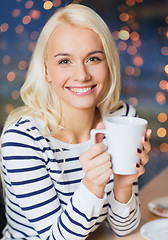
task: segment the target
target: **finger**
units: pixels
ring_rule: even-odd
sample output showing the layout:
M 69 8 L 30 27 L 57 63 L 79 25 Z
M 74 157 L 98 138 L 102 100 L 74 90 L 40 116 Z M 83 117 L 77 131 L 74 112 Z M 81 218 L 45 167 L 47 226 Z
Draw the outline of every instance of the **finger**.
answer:
M 106 147 L 103 143 L 100 143 L 96 144 L 92 146 L 91 147 L 90 149 L 82 154 L 81 155 L 79 159 L 81 163 L 87 162 L 93 159 L 97 156 L 101 154 L 106 151 L 107 147 L 107 145 Z
M 111 165 L 109 166 L 112 167 L 112 163 L 110 154 L 106 153 L 108 152 L 103 152 L 102 154 L 96 157 L 91 161 L 90 162 L 90 167 L 94 169 L 94 168 L 103 166 L 103 165 L 107 163 Z
M 90 161 L 87 161 L 87 162 L 83 164 L 83 171 L 86 173 L 90 171 L 96 171 L 96 169 L 101 168 L 99 169 L 103 171 L 103 166 L 106 164 L 110 165 L 108 166 L 112 168 L 111 159 L 110 155 L 106 152 L 105 152 L 100 155 L 96 157 Z
M 145 168 L 141 165 L 137 163 L 136 165 L 137 175 L 136 177 L 138 178 L 140 176 L 145 173 Z
M 149 157 L 146 152 L 141 150 L 141 149 L 138 148 L 137 151 L 137 155 L 139 156 L 140 160 L 140 165 L 144 166 L 144 165 L 148 163 L 149 159 Z
M 149 128 L 146 132 L 144 137 L 142 137 L 141 141 L 143 146 L 143 150 L 147 153 L 151 150 L 151 145 L 149 140 L 151 137 L 152 130 L 150 129 Z
M 111 169 L 112 171 L 111 164 L 110 162 L 107 162 L 102 165 L 94 168 L 95 169 L 90 169 L 89 171 L 84 174 L 86 174 L 88 178 L 93 179 L 93 181 L 95 180 L 106 172 Z
M 104 138 L 104 134 L 100 133 L 98 133 L 98 135 L 97 133 L 95 137 L 96 139 L 96 143 L 98 143 L 102 142 L 103 138 Z M 104 126 L 103 122 L 99 122 L 96 128 L 97 129 L 105 129 L 105 124 Z
M 151 146 L 150 142 L 146 142 L 146 140 L 143 140 L 143 144 L 142 142 L 143 146 L 143 149 L 145 153 L 149 153 L 151 150 Z
M 143 149 L 146 153 L 150 152 L 151 148 L 151 144 L 150 143 L 149 138 L 147 138 L 146 136 L 142 138 L 142 141 Z
M 152 130 L 150 129 L 149 128 L 146 132 L 145 136 L 149 139 L 148 140 L 151 138 Z
M 113 169 L 108 169 L 107 171 L 102 173 L 95 181 L 95 184 L 98 185 L 105 185 L 109 182 L 111 174 L 113 173 L 112 170 Z

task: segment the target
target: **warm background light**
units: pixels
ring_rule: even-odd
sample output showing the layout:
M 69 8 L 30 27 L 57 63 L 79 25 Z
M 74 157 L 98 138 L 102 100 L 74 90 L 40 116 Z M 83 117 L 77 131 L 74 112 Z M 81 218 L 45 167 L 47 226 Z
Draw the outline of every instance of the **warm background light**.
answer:
M 159 123 L 160 122 L 166 122 L 167 120 L 167 115 L 164 113 L 160 113 L 158 116 Z
M 168 63 L 165 67 L 165 71 L 168 75 Z
M 26 0 L 25 7 L 25 8 L 29 9 L 33 7 L 34 3 L 33 1 L 29 0 L 27 2 Z
M 162 138 L 166 136 L 167 132 L 165 128 L 162 127 L 157 130 L 157 135 L 161 138 Z
M 11 82 L 12 81 L 14 81 L 16 76 L 14 72 L 9 72 L 7 75 L 7 80 Z
M 121 30 L 118 35 L 119 35 L 119 38 L 123 40 L 128 40 L 129 38 L 129 32 L 125 30 Z
M 31 17 L 29 16 L 24 16 L 22 20 L 23 24 L 29 24 L 31 20 Z
M 24 30 L 24 26 L 22 25 L 17 25 L 15 29 L 15 30 L 17 34 L 21 34 Z
M 43 6 L 45 10 L 48 10 L 52 8 L 53 7 L 53 3 L 50 1 L 46 1 Z
M 3 64 L 8 65 L 11 61 L 11 57 L 7 55 L 3 57 L 2 60 Z
M 164 153 L 168 152 L 168 143 L 162 143 L 160 146 L 160 151 Z
M 159 104 L 164 104 L 166 102 L 166 98 L 165 94 L 161 92 L 157 92 L 155 96 L 156 100 Z

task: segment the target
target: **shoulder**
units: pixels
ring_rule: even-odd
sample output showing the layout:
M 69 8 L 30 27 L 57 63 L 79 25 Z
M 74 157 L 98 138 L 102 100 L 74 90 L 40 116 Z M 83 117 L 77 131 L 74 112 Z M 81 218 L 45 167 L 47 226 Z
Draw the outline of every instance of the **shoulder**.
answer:
M 107 117 L 112 116 L 124 116 L 133 117 L 137 117 L 138 115 L 136 110 L 133 106 L 128 104 L 127 102 L 123 102 L 115 111 L 111 112 L 110 112 L 106 115 Z
M 17 121 L 11 124 L 6 130 L 1 138 L 1 143 L 15 141 L 15 142 L 22 141 L 23 143 L 31 141 L 36 141 L 42 136 L 41 132 L 43 128 L 43 123 L 40 119 L 29 116 L 24 116 Z

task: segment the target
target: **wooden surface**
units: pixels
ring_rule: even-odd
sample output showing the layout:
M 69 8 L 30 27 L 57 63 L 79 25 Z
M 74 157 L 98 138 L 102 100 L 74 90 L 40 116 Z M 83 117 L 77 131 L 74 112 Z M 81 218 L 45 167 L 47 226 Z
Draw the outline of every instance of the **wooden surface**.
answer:
M 155 215 L 148 210 L 148 208 L 147 204 L 152 200 L 156 198 L 164 196 L 168 196 L 168 167 L 167 167 L 155 177 L 140 190 L 139 195 L 141 206 L 141 215 L 142 215 L 140 224 L 138 228 L 135 231 L 128 235 L 122 238 L 122 240 L 143 240 L 145 239 L 141 236 L 140 231 L 141 226 L 145 224 L 146 222 L 162 218 L 160 217 Z M 101 225 L 89 238 L 88 236 L 87 240 L 117 240 L 121 239 L 115 236 L 110 229 L 108 229 L 105 225 Z

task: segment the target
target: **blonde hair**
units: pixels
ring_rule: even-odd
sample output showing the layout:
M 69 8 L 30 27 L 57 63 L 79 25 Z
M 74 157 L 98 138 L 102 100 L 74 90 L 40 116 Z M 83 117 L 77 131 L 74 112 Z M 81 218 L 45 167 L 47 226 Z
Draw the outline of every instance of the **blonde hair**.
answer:
M 97 106 L 103 114 L 114 109 L 119 101 L 120 93 L 120 66 L 118 52 L 110 31 L 106 24 L 98 14 L 90 8 L 83 5 L 75 4 L 71 4 L 63 8 L 60 8 L 48 21 L 45 25 L 40 35 L 30 62 L 30 65 L 27 73 L 26 80 L 20 91 L 21 97 L 25 105 L 23 107 L 15 109 L 9 116 L 4 127 L 4 131 L 10 124 L 25 115 L 34 115 L 42 119 L 45 124 L 45 128 L 46 132 L 48 127 L 54 128 L 54 126 L 58 126 L 61 119 L 61 110 L 58 97 L 50 85 L 45 78 L 45 68 L 46 50 L 47 43 L 54 29 L 63 24 L 68 24 L 82 28 L 90 29 L 97 33 L 101 40 L 106 57 L 109 70 L 109 75 L 108 86 L 104 94 L 97 104 Z

